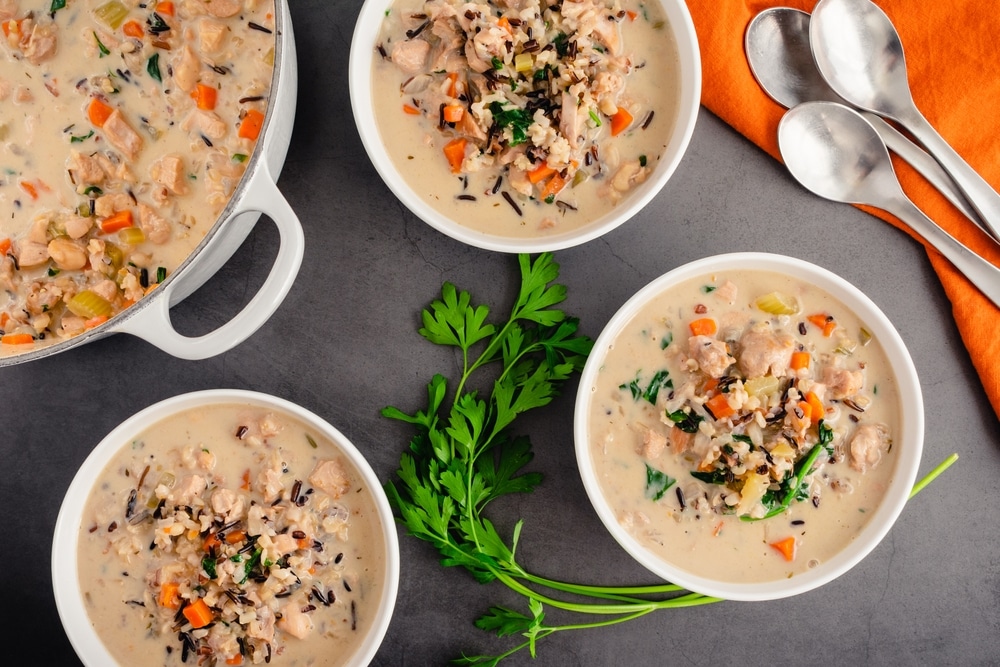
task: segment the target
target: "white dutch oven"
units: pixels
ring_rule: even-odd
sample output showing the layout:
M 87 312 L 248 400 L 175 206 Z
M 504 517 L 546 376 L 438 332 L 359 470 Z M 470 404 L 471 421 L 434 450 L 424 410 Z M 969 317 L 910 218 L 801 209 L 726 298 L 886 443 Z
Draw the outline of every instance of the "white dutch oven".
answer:
M 46 357 L 116 333 L 128 333 L 141 338 L 175 357 L 191 360 L 210 358 L 229 350 L 241 343 L 265 323 L 285 298 L 298 272 L 304 252 L 304 235 L 298 218 L 276 185 L 289 145 L 294 121 L 297 92 L 297 69 L 295 45 L 287 0 L 276 0 L 275 60 L 271 92 L 260 139 L 249 160 L 247 170 L 228 204 L 211 230 L 180 267 L 149 295 L 104 323 L 78 336 L 41 348 L 0 358 L 0 367 Z M 225 264 L 248 236 L 261 214 L 267 215 L 277 227 L 280 235 L 280 246 L 270 273 L 257 293 L 235 317 L 215 330 L 197 337 L 184 336 L 176 331 L 170 320 L 170 309 L 197 290 Z

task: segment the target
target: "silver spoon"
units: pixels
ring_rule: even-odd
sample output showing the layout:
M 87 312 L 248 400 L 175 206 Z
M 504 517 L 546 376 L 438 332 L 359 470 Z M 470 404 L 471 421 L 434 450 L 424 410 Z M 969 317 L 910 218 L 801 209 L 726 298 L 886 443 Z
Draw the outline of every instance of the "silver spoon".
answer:
M 910 91 L 902 45 L 897 32 L 886 14 L 869 0 L 820 0 L 814 8 L 810 25 L 810 44 L 817 68 L 831 87 L 850 104 L 896 121 L 916 138 L 949 174 L 975 209 L 993 237 L 1000 240 L 1000 195 L 967 164 L 936 131 L 916 107 Z
M 749 24 L 745 36 L 744 45 L 751 71 L 763 90 L 779 104 L 787 108 L 809 101 L 831 101 L 848 105 L 846 101 L 830 88 L 817 69 L 813 58 L 809 41 L 809 13 L 800 10 L 786 7 L 774 7 L 758 13 Z M 982 228 L 976 213 L 948 175 L 934 159 L 881 118 L 868 112 L 862 113 L 881 136 L 887 147 L 911 165 L 974 223 Z
M 778 141 L 783 160 L 795 178 L 809 190 L 822 197 L 840 202 L 870 205 L 893 214 L 934 247 L 996 305 L 1000 307 L 1000 270 L 955 239 L 930 219 L 905 196 L 894 173 L 887 148 L 873 127 L 856 111 L 838 103 L 828 102 L 812 102 L 799 105 L 786 112 L 778 126 Z

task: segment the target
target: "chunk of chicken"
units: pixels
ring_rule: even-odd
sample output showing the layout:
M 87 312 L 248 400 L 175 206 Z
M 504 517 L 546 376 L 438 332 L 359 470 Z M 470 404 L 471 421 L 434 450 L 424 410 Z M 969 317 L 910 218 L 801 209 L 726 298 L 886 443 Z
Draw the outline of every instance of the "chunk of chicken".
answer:
M 641 456 L 649 460 L 653 460 L 659 456 L 665 448 L 667 444 L 667 438 L 659 432 L 647 427 L 643 427 L 643 440 L 639 452 Z
M 218 18 L 226 18 L 234 16 L 242 10 L 243 6 L 242 0 L 202 0 L 202 4 L 206 11 L 212 16 Z
M 725 341 L 718 340 L 709 336 L 699 335 L 688 338 L 688 352 L 690 357 L 696 361 L 700 370 L 711 378 L 720 378 L 724 373 L 737 360 L 729 354 L 728 346 Z
M 102 127 L 105 137 L 110 144 L 130 160 L 134 160 L 138 155 L 143 145 L 142 137 L 130 126 L 119 110 L 115 109 L 110 115 Z
M 560 131 L 567 140 L 570 146 L 574 149 L 578 148 L 581 131 L 583 116 L 579 111 L 578 97 L 565 91 L 561 95 L 561 106 L 559 127 Z
M 74 184 L 78 187 L 85 186 L 98 185 L 104 182 L 106 174 L 99 160 L 92 156 L 82 154 L 75 150 L 70 152 L 70 156 L 67 158 L 66 165 Z
M 149 172 L 150 176 L 156 183 L 164 186 L 174 194 L 179 195 L 187 194 L 188 188 L 183 161 L 179 155 L 165 155 L 151 164 Z
M 38 65 L 50 59 L 55 55 L 57 48 L 57 28 L 55 24 L 49 23 L 43 25 L 35 24 L 32 28 L 23 47 L 25 57 L 32 65 Z
M 175 84 L 181 90 L 185 92 L 189 92 L 193 90 L 198 80 L 201 67 L 201 62 L 198 56 L 190 46 L 186 45 L 183 49 L 179 50 L 172 60 L 171 67 Z
M 309 616 L 302 612 L 303 603 L 297 600 L 293 600 L 284 606 L 281 611 L 281 618 L 277 623 L 277 627 L 290 635 L 300 639 L 303 639 L 309 635 L 313 629 L 313 625 Z
M 332 497 L 337 499 L 351 488 L 351 480 L 340 461 L 334 460 L 320 460 L 308 478 L 309 482 Z
M 95 200 L 94 207 L 95 215 L 99 217 L 107 217 L 113 215 L 118 212 L 128 209 L 132 203 L 131 197 L 127 194 L 119 192 L 102 195 Z
M 156 244 L 162 244 L 167 242 L 171 236 L 171 227 L 169 222 L 155 212 L 153 208 L 145 204 L 140 203 L 139 208 L 139 222 L 146 238 L 150 241 Z
M 48 244 L 39 242 L 23 239 L 14 245 L 14 249 L 17 259 L 19 267 L 30 267 L 37 266 L 49 260 Z
M 243 496 L 230 489 L 220 488 L 212 492 L 210 497 L 210 501 L 213 511 L 218 515 L 223 516 L 226 523 L 242 517 L 245 509 L 245 504 Z
M 418 74 L 423 70 L 431 49 L 430 43 L 422 39 L 414 39 L 395 43 L 390 53 L 390 59 L 400 70 L 407 74 Z
M 866 423 L 859 426 L 851 437 L 849 444 L 850 464 L 853 469 L 863 472 L 878 465 L 883 455 L 890 449 L 891 441 L 888 428 L 884 425 L 879 423 Z
M 864 375 L 862 371 L 852 371 L 842 368 L 829 366 L 824 368 L 823 373 L 822 380 L 829 390 L 831 398 L 838 400 L 854 396 L 859 393 L 864 385 Z
M 198 21 L 199 49 L 203 55 L 213 55 L 219 52 L 222 48 L 227 31 L 226 24 L 212 19 L 204 18 Z
M 228 130 L 228 126 L 215 112 L 199 110 L 195 109 L 182 122 L 181 126 L 183 130 L 190 132 L 193 136 L 202 135 L 212 140 L 220 140 L 225 136 Z
M 745 377 L 749 378 L 766 376 L 770 373 L 777 378 L 786 375 L 795 347 L 795 339 L 787 334 L 774 332 L 765 326 L 757 326 L 744 333 L 739 342 L 738 359 L 738 365 Z

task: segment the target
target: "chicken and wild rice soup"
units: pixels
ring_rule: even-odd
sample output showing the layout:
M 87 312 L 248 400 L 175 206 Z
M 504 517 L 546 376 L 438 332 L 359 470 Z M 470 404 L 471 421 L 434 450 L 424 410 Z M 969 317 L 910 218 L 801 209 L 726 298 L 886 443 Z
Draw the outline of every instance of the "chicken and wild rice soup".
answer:
M 128 443 L 105 468 L 88 498 L 79 535 L 79 575 L 89 619 L 108 650 L 123 665 L 239 664 L 304 665 L 343 665 L 358 649 L 375 618 L 385 579 L 385 541 L 372 492 L 335 443 L 325 440 L 290 415 L 257 407 L 235 404 L 200 407 L 164 419 Z
M 767 582 L 794 576 L 830 559 L 857 535 L 886 490 L 894 467 L 892 437 L 898 430 L 899 397 L 894 376 L 881 345 L 852 312 L 819 288 L 784 275 L 750 269 L 710 275 L 675 286 L 645 306 L 614 338 L 591 392 L 590 449 L 601 490 L 622 526 L 641 544 L 667 561 L 697 576 L 737 583 Z
M 241 178 L 260 132 L 270 89 L 274 57 L 274 0 L 0 0 L 0 265 L 0 354 L 13 354 L 70 338 L 107 320 L 155 288 L 182 263 L 213 226 Z
M 536 237 L 580 227 L 608 212 L 651 174 L 670 139 L 677 113 L 677 51 L 659 3 L 634 0 L 499 0 L 495 2 L 461 2 L 457 0 L 395 0 L 383 22 L 373 74 L 373 96 L 377 125 L 392 160 L 412 189 L 434 209 L 475 230 L 506 237 Z

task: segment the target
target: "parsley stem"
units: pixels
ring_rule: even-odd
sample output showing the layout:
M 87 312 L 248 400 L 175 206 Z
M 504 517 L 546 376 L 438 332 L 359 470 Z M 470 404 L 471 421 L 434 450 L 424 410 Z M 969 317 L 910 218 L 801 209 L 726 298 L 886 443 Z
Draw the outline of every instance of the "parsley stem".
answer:
M 958 459 L 958 453 L 953 453 L 939 464 L 924 477 L 915 484 L 910 493 L 908 499 L 912 499 L 915 496 L 949 467 Z

